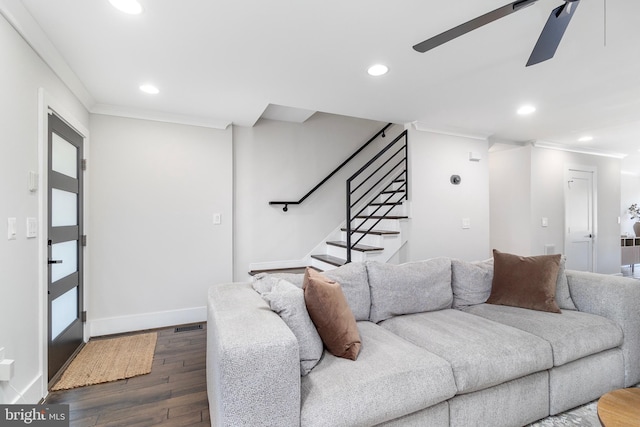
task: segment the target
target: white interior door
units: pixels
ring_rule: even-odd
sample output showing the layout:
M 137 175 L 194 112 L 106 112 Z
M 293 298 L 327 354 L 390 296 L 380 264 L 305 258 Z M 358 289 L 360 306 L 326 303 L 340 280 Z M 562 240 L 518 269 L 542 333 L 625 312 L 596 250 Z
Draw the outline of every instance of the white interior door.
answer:
M 594 241 L 595 237 L 594 224 L 594 216 L 595 212 L 594 203 L 594 171 L 589 171 L 568 169 L 566 174 L 565 191 L 565 253 L 567 260 L 566 268 L 574 270 L 587 271 L 593 271 L 594 266 L 595 250 Z

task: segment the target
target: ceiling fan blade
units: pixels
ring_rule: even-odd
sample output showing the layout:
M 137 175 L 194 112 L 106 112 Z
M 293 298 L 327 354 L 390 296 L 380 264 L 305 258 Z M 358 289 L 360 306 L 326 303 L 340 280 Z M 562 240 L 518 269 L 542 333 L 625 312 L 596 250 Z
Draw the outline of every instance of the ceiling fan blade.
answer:
M 492 11 L 474 19 L 424 41 L 413 46 L 414 50 L 423 53 L 485 25 L 533 4 L 539 0 L 519 0 Z
M 579 0 L 569 1 L 553 10 L 550 15 L 529 59 L 526 66 L 534 65 L 547 60 L 553 57 L 558 47 L 568 25 L 579 4 Z

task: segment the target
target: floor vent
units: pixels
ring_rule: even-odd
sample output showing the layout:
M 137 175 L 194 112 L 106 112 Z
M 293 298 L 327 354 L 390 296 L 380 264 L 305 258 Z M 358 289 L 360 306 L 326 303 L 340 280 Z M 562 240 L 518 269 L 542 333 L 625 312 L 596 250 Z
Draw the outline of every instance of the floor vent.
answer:
M 199 324 L 195 325 L 190 325 L 186 326 L 178 327 L 175 328 L 174 333 L 184 332 L 197 330 L 201 330 L 203 329 L 203 325 L 202 324 Z

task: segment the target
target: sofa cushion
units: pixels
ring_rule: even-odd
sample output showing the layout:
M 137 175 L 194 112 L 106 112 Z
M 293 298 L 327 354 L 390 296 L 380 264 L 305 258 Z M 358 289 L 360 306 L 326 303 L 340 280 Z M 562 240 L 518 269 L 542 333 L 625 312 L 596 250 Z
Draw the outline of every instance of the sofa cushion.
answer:
M 358 327 L 363 344 L 361 354 L 356 362 L 335 357 L 326 352 L 321 361 L 311 373 L 301 379 L 301 426 L 356 426 L 374 425 L 412 413 L 446 400 L 455 395 L 456 388 L 450 365 L 441 358 L 404 340 L 379 326 L 369 322 L 358 322 Z
M 560 313 L 560 310 L 555 300 L 556 286 L 560 264 L 561 254 L 525 257 L 500 252 L 494 249 L 494 273 L 491 294 L 486 303 L 513 306 L 551 312 Z
M 563 254 L 561 257 L 560 265 L 558 273 L 558 278 L 556 284 L 556 302 L 559 308 L 563 310 L 577 310 L 570 293 L 568 282 L 568 279 L 566 275 L 566 258 Z
M 452 259 L 452 280 L 453 302 L 452 308 L 459 309 L 473 305 L 485 303 L 490 295 L 493 277 L 493 258 L 486 261 L 476 262 L 472 263 L 456 259 Z
M 551 368 L 553 364 L 552 353 L 549 343 L 535 336 L 515 328 L 458 310 L 447 309 L 439 311 L 395 317 L 382 322 L 381 326 L 417 345 L 424 348 L 448 361 L 452 367 L 459 395 L 483 389 L 539 371 Z
M 484 304 L 466 308 L 465 310 L 469 313 L 528 332 L 545 340 L 552 346 L 554 366 L 560 366 L 572 361 L 622 345 L 623 335 L 621 328 L 614 322 L 603 317 L 576 311 L 565 311 L 562 316 L 550 313 L 513 307 Z
M 369 314 L 371 303 L 370 291 L 368 281 L 367 271 L 364 262 L 353 262 L 334 269 L 323 272 L 326 277 L 341 284 L 342 289 L 356 320 L 369 320 Z M 273 273 L 271 276 L 284 279 L 301 288 L 303 285 L 304 274 L 286 273 Z
M 340 284 L 327 278 L 312 268 L 307 268 L 304 277 L 304 298 L 310 317 L 327 349 L 335 356 L 356 360 L 361 347 L 361 343 L 355 319 L 342 291 Z
M 453 308 L 460 309 L 473 305 L 485 303 L 491 292 L 493 276 L 493 258 L 483 261 L 469 262 L 456 259 L 452 259 L 452 270 Z M 556 285 L 556 302 L 559 308 L 563 310 L 577 310 L 570 294 L 567 276 L 565 270 L 566 262 L 566 258 L 562 255 Z
M 270 308 L 279 315 L 291 330 L 296 337 L 299 347 L 301 375 L 307 375 L 319 361 L 323 353 L 323 343 L 307 311 L 303 290 L 284 280 L 279 280 L 277 284 L 272 288 L 270 292 L 263 294 L 263 298 L 270 304 Z
M 377 262 L 366 262 L 371 294 L 371 305 L 370 320 L 376 323 L 395 316 L 399 315 L 439 310 L 451 307 L 453 296 L 451 288 L 451 260 L 447 258 L 437 258 L 429 260 L 396 265 Z

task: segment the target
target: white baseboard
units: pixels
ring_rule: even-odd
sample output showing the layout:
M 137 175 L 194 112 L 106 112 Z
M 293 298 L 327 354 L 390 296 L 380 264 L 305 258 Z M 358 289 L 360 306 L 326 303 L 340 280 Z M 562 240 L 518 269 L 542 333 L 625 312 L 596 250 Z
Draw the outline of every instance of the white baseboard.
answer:
M 0 399 L 5 401 L 2 403 L 11 404 L 25 404 L 30 405 L 39 403 L 46 395 L 46 388 L 43 382 L 43 374 L 38 374 L 24 389 L 18 390 L 12 382 L 2 382 L 0 385 Z
M 89 320 L 89 332 L 91 337 L 159 328 L 190 323 L 203 322 L 207 320 L 207 315 L 206 306 L 193 308 L 141 314 Z

